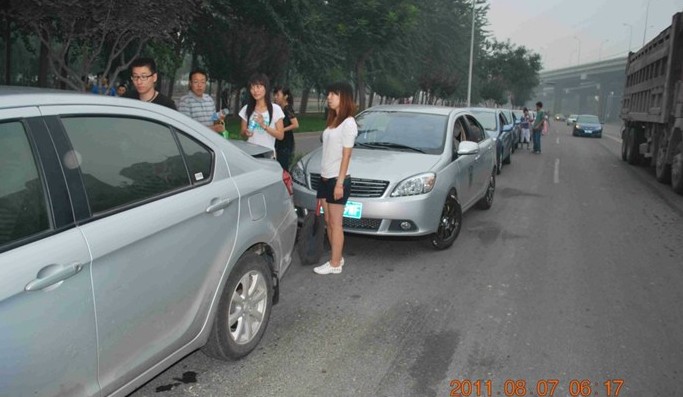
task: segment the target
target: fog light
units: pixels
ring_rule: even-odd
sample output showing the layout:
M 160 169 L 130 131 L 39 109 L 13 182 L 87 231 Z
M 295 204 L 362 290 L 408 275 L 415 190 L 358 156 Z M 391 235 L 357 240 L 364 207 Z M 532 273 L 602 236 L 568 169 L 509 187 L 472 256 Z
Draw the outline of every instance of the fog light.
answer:
M 410 222 L 404 221 L 400 223 L 400 227 L 404 230 L 410 230 L 412 226 Z

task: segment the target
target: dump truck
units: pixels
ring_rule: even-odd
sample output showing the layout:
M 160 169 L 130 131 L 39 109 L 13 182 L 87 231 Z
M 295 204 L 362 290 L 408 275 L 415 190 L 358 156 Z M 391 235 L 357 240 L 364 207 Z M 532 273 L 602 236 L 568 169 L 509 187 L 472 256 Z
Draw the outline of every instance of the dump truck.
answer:
M 622 159 L 630 164 L 644 164 L 655 168 L 656 179 L 663 183 L 670 184 L 675 192 L 683 195 L 683 20 L 683 10 L 673 15 L 671 25 L 665 29 L 638 51 L 629 53 L 627 62 L 625 84 L 620 115 L 624 123 L 621 132 L 622 144 Z

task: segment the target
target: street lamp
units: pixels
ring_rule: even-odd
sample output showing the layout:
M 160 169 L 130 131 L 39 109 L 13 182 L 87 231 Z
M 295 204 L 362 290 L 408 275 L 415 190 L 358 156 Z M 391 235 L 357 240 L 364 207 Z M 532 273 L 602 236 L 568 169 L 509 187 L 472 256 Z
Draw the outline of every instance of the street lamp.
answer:
M 598 61 L 602 60 L 601 59 L 601 56 L 602 48 L 605 42 L 606 43 L 610 39 L 606 39 L 602 41 L 599 48 Z
M 632 37 L 632 33 L 633 27 L 632 25 L 627 23 L 623 23 L 623 25 L 629 27 L 629 41 L 628 52 L 630 52 L 631 48 L 631 47 L 632 41 L 631 43 Z
M 577 65 L 580 64 L 580 54 L 581 40 L 576 36 L 572 37 L 577 40 L 578 45 L 577 64 Z
M 468 84 L 467 103 L 467 107 L 470 107 L 471 100 L 472 82 L 473 58 L 474 37 L 475 19 L 475 4 L 476 0 L 472 0 L 472 18 L 471 35 L 469 67 Z
M 648 17 L 649 11 L 650 0 L 648 0 L 646 8 L 645 22 L 644 27 L 643 39 L 642 46 L 646 45 L 645 44 L 646 35 L 648 24 L 647 26 L 648 21 Z

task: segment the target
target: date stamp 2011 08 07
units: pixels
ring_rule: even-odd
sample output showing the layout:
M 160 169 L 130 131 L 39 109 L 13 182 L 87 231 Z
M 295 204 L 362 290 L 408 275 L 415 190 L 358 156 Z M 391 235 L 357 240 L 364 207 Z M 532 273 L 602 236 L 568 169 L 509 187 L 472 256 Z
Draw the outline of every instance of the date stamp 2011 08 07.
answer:
M 540 379 L 535 382 L 529 382 L 525 379 L 506 379 L 502 384 L 496 385 L 492 380 L 479 379 L 475 380 L 465 379 L 454 379 L 450 381 L 450 397 L 492 397 L 496 396 L 511 397 L 554 397 L 558 387 L 562 382 L 558 379 L 548 379 Z M 618 397 L 625 382 L 621 379 L 607 379 L 601 382 L 594 382 L 589 379 L 572 379 L 560 389 L 565 389 L 570 397 L 584 397 L 595 396 Z

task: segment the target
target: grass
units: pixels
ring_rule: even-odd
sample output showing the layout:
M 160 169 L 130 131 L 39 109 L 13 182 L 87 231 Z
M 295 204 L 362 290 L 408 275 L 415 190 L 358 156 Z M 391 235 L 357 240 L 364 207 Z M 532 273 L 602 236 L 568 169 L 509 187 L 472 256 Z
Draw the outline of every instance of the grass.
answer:
M 299 127 L 294 133 L 307 132 L 315 132 L 324 130 L 326 122 L 322 113 L 305 113 L 307 114 L 297 115 L 297 119 L 299 122 Z M 226 118 L 226 127 L 230 134 L 230 139 L 242 139 L 239 132 L 241 127 L 241 118 L 238 116 L 230 116 Z

